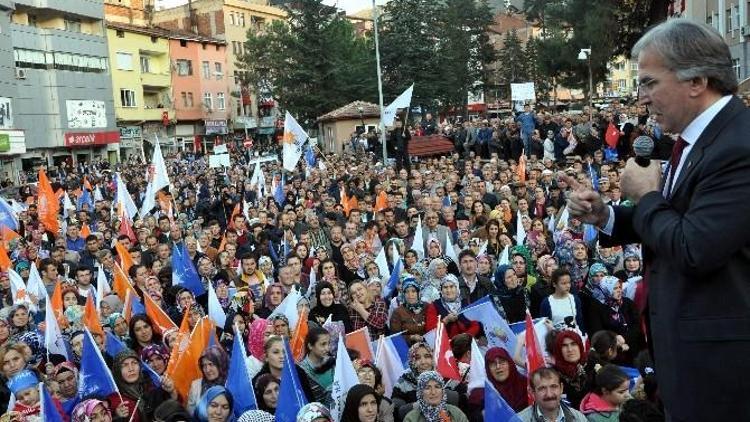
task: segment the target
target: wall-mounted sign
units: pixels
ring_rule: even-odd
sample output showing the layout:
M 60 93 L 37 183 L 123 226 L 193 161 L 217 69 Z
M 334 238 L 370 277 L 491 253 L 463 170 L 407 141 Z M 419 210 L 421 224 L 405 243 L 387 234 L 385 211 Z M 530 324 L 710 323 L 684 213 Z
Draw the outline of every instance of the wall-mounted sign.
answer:
M 81 100 L 66 100 L 68 127 L 72 129 L 89 128 L 107 128 L 107 122 L 105 102 L 101 101 Z

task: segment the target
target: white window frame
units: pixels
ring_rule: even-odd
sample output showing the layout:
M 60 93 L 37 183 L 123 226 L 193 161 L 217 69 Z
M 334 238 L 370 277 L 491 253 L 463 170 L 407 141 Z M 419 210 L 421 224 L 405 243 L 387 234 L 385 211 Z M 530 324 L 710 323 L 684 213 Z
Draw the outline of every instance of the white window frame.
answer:
M 137 108 L 137 96 L 135 91 L 130 89 L 122 88 L 120 89 L 121 101 L 121 106 L 124 108 Z
M 201 65 L 202 69 L 203 78 L 206 79 L 211 79 L 210 61 L 202 61 Z
M 192 69 L 192 62 L 191 60 L 183 59 L 177 59 L 175 63 L 176 63 L 176 69 L 178 76 L 190 76 L 193 74 Z M 183 63 L 185 66 L 185 68 L 182 67 Z
M 203 96 L 203 104 L 210 110 L 214 109 L 213 108 L 213 98 L 211 93 L 209 92 L 205 92 Z
M 215 70 L 214 75 L 216 76 L 216 80 L 222 80 L 223 78 L 223 67 L 221 62 L 214 62 L 214 66 Z
M 216 95 L 217 110 L 225 110 L 226 106 L 226 102 L 225 93 L 223 92 L 219 92 Z
M 131 53 L 123 52 L 116 52 L 116 66 L 117 70 L 129 71 L 133 71 L 132 55 Z
M 150 57 L 145 55 L 141 55 L 140 58 L 140 63 L 141 73 L 152 73 L 151 66 Z

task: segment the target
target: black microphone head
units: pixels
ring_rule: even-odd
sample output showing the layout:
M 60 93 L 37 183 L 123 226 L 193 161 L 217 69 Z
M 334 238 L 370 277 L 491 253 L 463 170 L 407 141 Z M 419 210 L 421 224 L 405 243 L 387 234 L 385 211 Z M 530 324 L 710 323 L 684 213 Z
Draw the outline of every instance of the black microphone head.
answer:
M 653 152 L 654 148 L 654 142 L 652 138 L 647 136 L 639 136 L 634 140 L 633 145 L 633 150 L 636 156 L 639 157 L 650 158 Z

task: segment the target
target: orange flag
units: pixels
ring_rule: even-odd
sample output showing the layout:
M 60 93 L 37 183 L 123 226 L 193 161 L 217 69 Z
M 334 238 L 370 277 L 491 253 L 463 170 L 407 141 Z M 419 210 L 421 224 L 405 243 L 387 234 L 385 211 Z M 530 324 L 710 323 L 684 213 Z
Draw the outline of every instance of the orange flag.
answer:
M 123 302 L 123 310 L 122 314 L 127 323 L 129 323 L 132 316 L 132 302 L 134 294 L 131 290 L 126 290 L 126 294 L 125 298 Z
M 379 212 L 387 208 L 388 208 L 387 199 L 387 193 L 383 189 L 377 196 L 375 204 L 375 209 L 378 213 Z
M 12 263 L 8 255 L 8 252 L 5 246 L 5 245 L 0 242 L 0 268 L 2 271 L 6 271 L 10 268 L 12 267 Z
M 41 221 L 45 224 L 46 228 L 53 233 L 57 233 L 60 228 L 58 220 L 59 208 L 59 201 L 53 190 L 50 182 L 43 168 L 40 167 L 38 175 L 38 200 L 37 204 L 39 219 Z
M 178 352 L 178 361 L 173 368 L 173 372 L 168 374 L 173 381 L 176 389 L 183 398 L 187 398 L 190 387 L 193 380 L 201 378 L 199 363 L 200 356 L 209 344 L 213 325 L 208 319 L 208 317 L 203 317 L 193 329 L 188 343 L 181 343 Z
M 113 280 L 113 289 L 120 299 L 124 301 L 126 298 L 126 294 L 127 290 L 131 290 L 135 294 L 137 294 L 135 290 L 120 266 L 115 263 L 114 269 Z
M 53 293 L 50 299 L 50 305 L 54 313 L 59 325 L 62 327 L 67 327 L 68 323 L 67 319 L 64 315 L 63 311 L 64 309 L 62 295 L 62 284 L 58 281 L 55 286 Z
M 87 298 L 84 313 L 83 320 L 84 324 L 91 332 L 93 334 L 97 333 L 104 336 L 104 332 L 93 300 L 93 296 L 89 295 Z
M 11 240 L 17 239 L 21 237 L 20 234 L 15 231 L 4 225 L 0 226 L 0 237 L 2 237 L 2 241 L 7 245 Z
M 144 301 L 146 314 L 151 320 L 155 330 L 158 334 L 162 335 L 169 330 L 173 329 L 177 329 L 177 327 L 171 319 L 157 303 L 146 293 L 144 296 Z M 190 312 L 184 312 L 187 314 Z
M 231 225 L 233 228 L 234 223 L 234 219 L 236 215 L 240 214 L 240 203 L 237 203 L 234 208 L 232 212 L 230 218 L 228 226 L 229 225 Z
M 177 336 L 173 343 L 169 361 L 167 366 L 166 373 L 169 374 L 174 373 L 175 367 L 179 359 L 180 350 L 186 348 L 189 341 L 190 334 L 189 319 L 190 312 L 184 312 L 183 318 L 180 326 L 178 330 Z M 184 347 L 180 346 L 184 343 Z
M 80 231 L 81 237 L 85 239 L 87 237 L 91 234 L 91 232 L 88 224 L 83 224 L 81 229 Z
M 123 270 L 127 275 L 129 269 L 133 266 L 134 262 L 128 250 L 117 240 L 115 243 L 115 248 L 120 259 L 120 263 Z
M 303 311 L 299 317 L 295 328 L 290 347 L 293 355 L 296 362 L 300 362 L 305 356 L 305 340 L 307 336 L 309 327 L 308 324 L 307 311 Z
M 93 188 L 89 181 L 88 182 L 87 176 L 84 176 L 83 181 L 83 187 L 91 192 L 93 192 Z
M 367 327 L 354 331 L 346 335 L 345 340 L 345 344 L 347 348 L 357 350 L 360 354 L 360 359 L 363 360 L 374 361 L 374 357 L 371 348 L 369 331 Z
M 224 235 L 222 235 L 222 238 L 219 247 L 218 251 L 221 252 L 225 250 L 226 242 L 226 236 Z

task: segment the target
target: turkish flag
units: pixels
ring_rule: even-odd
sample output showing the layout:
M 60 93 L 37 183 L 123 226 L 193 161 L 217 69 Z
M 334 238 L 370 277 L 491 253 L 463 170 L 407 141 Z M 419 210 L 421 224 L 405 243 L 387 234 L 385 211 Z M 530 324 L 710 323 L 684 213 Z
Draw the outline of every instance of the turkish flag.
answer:
M 437 372 L 443 377 L 455 380 L 461 382 L 461 377 L 458 368 L 457 361 L 453 355 L 448 335 L 444 325 L 440 320 L 437 327 L 435 350 L 435 367 Z

